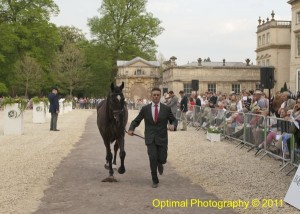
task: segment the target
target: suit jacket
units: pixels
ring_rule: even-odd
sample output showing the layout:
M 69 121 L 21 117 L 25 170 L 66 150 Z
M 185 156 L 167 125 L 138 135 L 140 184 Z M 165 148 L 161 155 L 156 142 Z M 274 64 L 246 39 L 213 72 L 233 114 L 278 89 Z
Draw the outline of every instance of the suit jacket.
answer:
M 183 96 L 180 103 L 180 110 L 184 112 L 187 112 L 188 110 L 187 106 L 188 100 L 187 96 Z
M 52 113 L 56 113 L 56 111 L 59 111 L 59 105 L 58 98 L 57 94 L 51 93 L 50 93 L 48 97 L 49 103 L 50 101 L 50 105 L 49 112 Z
M 154 122 L 152 114 L 152 108 L 151 110 L 152 103 L 149 104 L 145 106 L 143 106 L 137 117 L 131 122 L 129 129 L 130 130 L 134 131 L 137 126 L 139 126 L 140 122 L 144 119 L 145 127 L 144 133 L 145 139 L 145 145 L 150 144 L 155 141 L 156 145 L 167 145 L 168 143 L 168 133 L 167 127 L 168 121 L 172 124 L 175 119 L 175 118 L 171 111 L 171 108 L 161 103 L 160 104 L 160 108 L 157 123 Z

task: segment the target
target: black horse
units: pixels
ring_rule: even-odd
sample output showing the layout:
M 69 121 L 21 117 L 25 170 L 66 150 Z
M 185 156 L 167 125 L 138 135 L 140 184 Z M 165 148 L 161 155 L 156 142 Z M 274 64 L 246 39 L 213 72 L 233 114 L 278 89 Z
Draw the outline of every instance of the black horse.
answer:
M 106 100 L 103 100 L 97 107 L 97 122 L 98 128 L 103 139 L 106 149 L 106 161 L 105 168 L 109 170 L 109 177 L 101 181 L 104 182 L 114 182 L 117 180 L 113 177 L 114 171 L 111 164 L 116 164 L 116 158 L 118 149 L 120 148 L 120 154 L 121 164 L 119 168 L 118 167 L 118 172 L 121 174 L 125 173 L 124 161 L 126 154 L 124 146 L 124 142 L 125 128 L 127 123 L 128 117 L 128 112 L 127 107 L 124 96 L 122 92 L 124 86 L 124 82 L 122 82 L 121 86 L 114 86 L 113 82 L 111 85 L 111 90 L 108 95 Z M 113 157 L 110 146 L 115 140 L 114 149 L 114 157 Z

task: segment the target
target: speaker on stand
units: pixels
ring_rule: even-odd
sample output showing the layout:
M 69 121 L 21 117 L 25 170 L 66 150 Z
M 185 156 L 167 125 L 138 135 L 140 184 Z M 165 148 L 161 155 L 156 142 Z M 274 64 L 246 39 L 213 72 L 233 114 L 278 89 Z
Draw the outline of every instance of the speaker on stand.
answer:
M 261 67 L 260 70 L 260 74 L 261 88 L 264 89 L 268 89 L 269 91 L 269 117 L 270 115 L 270 108 L 271 110 L 270 102 L 271 94 L 270 90 L 274 88 L 274 72 L 275 68 L 273 67 Z

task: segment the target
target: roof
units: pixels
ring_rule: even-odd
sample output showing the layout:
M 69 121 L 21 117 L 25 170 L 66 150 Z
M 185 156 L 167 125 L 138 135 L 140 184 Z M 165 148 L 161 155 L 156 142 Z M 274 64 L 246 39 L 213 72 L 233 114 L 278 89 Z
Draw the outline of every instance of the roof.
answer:
M 247 66 L 246 63 L 240 62 L 225 62 L 225 66 L 223 66 L 223 62 L 203 62 L 202 60 L 201 65 L 201 66 L 206 67 L 243 67 Z M 199 67 L 198 62 L 193 62 L 180 66 L 183 67 Z M 250 64 L 250 66 L 254 66 L 252 65 Z
M 135 63 L 140 61 L 141 62 L 142 62 L 151 66 L 158 67 L 160 66 L 160 63 L 157 61 L 148 61 L 140 57 L 137 57 L 129 61 L 122 61 L 118 60 L 117 62 L 117 66 L 119 67 L 128 66 Z

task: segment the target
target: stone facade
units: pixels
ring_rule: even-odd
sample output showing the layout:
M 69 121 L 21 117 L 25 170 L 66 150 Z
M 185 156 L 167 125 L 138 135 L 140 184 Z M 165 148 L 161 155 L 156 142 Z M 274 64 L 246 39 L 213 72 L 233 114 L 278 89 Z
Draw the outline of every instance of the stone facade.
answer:
M 240 92 L 241 90 L 246 89 L 246 90 L 255 89 L 259 86 L 260 82 L 260 67 L 253 65 L 247 65 L 246 63 L 238 62 L 224 62 L 201 62 L 201 64 L 198 62 L 190 63 L 186 65 L 182 66 L 176 66 L 176 62 L 171 65 L 167 66 L 163 73 L 163 80 L 162 87 L 167 89 L 168 91 L 173 90 L 178 96 L 179 90 L 184 90 L 186 94 L 190 94 L 192 90 L 192 80 L 199 80 L 199 88 L 198 93 L 203 93 L 209 91 L 220 92 L 229 94 L 232 91 Z
M 124 95 L 126 99 L 131 99 L 132 101 L 136 101 L 139 99 L 150 99 L 151 89 L 154 87 L 159 87 L 160 73 L 160 69 L 159 71 L 160 66 L 159 62 L 155 61 L 147 61 L 139 57 L 137 57 L 129 61 L 117 61 L 118 71 L 117 70 L 116 84 L 121 86 L 122 80 L 125 84 L 125 87 L 123 91 Z
M 292 10 L 292 15 L 291 36 L 291 44 L 295 44 L 291 46 L 290 67 L 290 72 L 289 76 L 290 82 L 290 88 L 292 92 L 295 92 L 300 91 L 300 39 L 300 0 L 291 0 L 287 3 L 291 4 Z
M 289 76 L 290 68 L 290 61 L 291 39 L 291 21 L 279 21 L 274 19 L 275 14 L 272 10 L 271 19 L 263 20 L 262 21 L 260 17 L 258 21 L 257 34 L 257 46 L 256 50 L 257 56 L 256 60 L 258 65 L 263 67 L 268 66 L 274 67 L 274 91 L 279 91 L 283 86 L 285 82 L 290 86 L 290 74 Z

